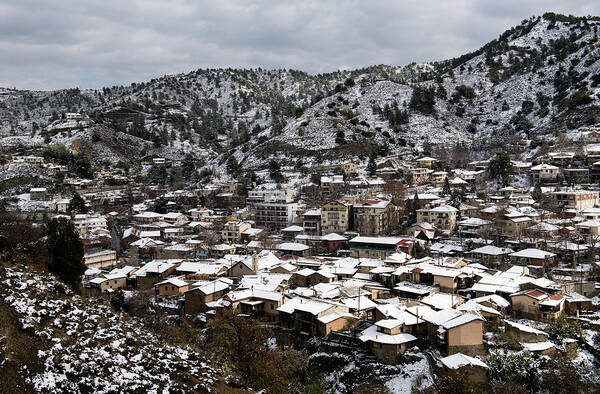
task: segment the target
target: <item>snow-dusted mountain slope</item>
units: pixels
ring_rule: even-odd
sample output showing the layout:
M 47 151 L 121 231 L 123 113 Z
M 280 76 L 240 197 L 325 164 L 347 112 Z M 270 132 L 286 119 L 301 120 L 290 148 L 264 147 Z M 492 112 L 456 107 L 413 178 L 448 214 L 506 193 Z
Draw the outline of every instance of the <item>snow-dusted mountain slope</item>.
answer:
M 363 69 L 315 75 L 293 70 L 233 69 L 199 70 L 185 74 L 166 76 L 130 86 L 81 91 L 77 89 L 43 92 L 0 89 L 0 136 L 0 147 L 15 149 L 15 136 L 20 136 L 18 147 L 34 147 L 57 141 L 69 143 L 76 132 L 91 135 L 100 126 L 103 133 L 118 132 L 133 135 L 146 145 L 129 155 L 138 159 L 148 155 L 181 156 L 189 152 L 221 168 L 232 153 L 244 169 L 264 168 L 271 159 L 276 158 L 285 166 L 294 167 L 299 159 L 305 165 L 331 163 L 367 155 L 373 150 L 383 153 L 416 152 L 432 144 L 448 145 L 459 143 L 470 145 L 473 151 L 488 152 L 517 139 L 527 142 L 531 150 L 545 141 L 551 144 L 560 133 L 598 122 L 599 108 L 600 61 L 599 18 L 546 14 L 526 20 L 476 51 L 454 59 L 428 64 L 413 64 L 401 67 L 380 65 Z M 66 112 L 83 112 L 90 118 L 75 122 L 61 119 Z

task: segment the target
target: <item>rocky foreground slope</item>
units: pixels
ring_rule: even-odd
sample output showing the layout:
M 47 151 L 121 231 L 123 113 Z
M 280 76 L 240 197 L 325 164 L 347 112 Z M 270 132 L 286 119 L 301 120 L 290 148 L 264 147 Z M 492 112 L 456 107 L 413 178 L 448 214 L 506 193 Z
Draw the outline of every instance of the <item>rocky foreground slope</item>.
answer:
M 215 391 L 214 387 L 219 378 L 217 371 L 207 364 L 202 355 L 188 347 L 172 346 L 146 329 L 137 321 L 120 313 L 115 313 L 110 306 L 99 300 L 92 302 L 85 301 L 66 288 L 52 276 L 14 267 L 0 268 L 0 376 L 0 392 L 29 392 L 72 393 L 87 392 L 110 393 L 168 392 L 173 393 Z

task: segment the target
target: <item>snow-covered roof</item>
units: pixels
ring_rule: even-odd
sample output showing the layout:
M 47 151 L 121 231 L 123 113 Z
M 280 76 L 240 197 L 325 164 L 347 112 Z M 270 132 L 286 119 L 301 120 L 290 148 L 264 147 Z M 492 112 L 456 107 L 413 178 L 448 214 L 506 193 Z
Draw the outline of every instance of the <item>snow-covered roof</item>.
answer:
M 482 368 L 489 369 L 489 367 L 483 362 L 477 358 L 471 357 L 461 353 L 457 353 L 443 358 L 440 361 L 443 365 L 450 369 L 457 369 L 467 365 L 480 367 Z
M 531 167 L 532 172 L 533 171 L 546 170 L 557 170 L 560 168 L 553 165 L 547 164 L 541 164 Z
M 505 320 L 505 324 L 516 329 L 520 331 L 534 334 L 538 335 L 542 335 L 547 337 L 548 335 L 546 332 L 542 331 L 527 325 L 516 322 Z
M 358 297 L 348 298 L 341 300 L 342 303 L 351 309 L 363 311 L 361 310 L 367 310 L 375 308 L 377 306 L 374 302 L 364 296 L 360 296 L 360 302 Z
M 329 234 L 322 236 L 321 239 L 327 241 L 346 241 L 347 239 L 347 238 L 343 236 L 336 233 L 329 233 Z
M 553 257 L 556 255 L 553 253 L 538 249 L 532 248 L 527 248 L 529 249 L 524 249 L 514 253 L 509 254 L 512 257 L 522 258 L 539 259 L 543 259 Z
M 301 226 L 296 225 L 292 225 L 280 230 L 283 232 L 299 232 L 304 231 L 304 228 Z
M 375 325 L 386 329 L 390 329 L 390 330 L 402 325 L 404 320 L 396 319 L 391 318 L 393 319 L 383 319 L 376 322 Z
M 353 315 L 349 313 L 344 313 L 334 312 L 329 314 L 328 314 L 318 318 L 319 322 L 324 323 L 322 324 L 327 324 L 341 318 L 354 319 L 354 320 L 359 319 Z
M 519 343 L 523 346 L 523 348 L 530 351 L 531 352 L 538 352 L 548 350 L 555 347 L 555 346 L 552 342 L 546 341 L 545 342 L 527 343 L 522 343 L 524 342 Z
M 495 256 L 502 255 L 511 253 L 515 252 L 512 249 L 508 248 L 502 248 L 491 245 L 487 245 L 473 250 L 471 250 L 471 254 L 472 253 L 482 254 Z
M 190 284 L 189 283 L 179 278 L 170 278 L 156 284 L 158 285 L 158 286 L 166 284 L 172 285 L 178 287 L 182 287 L 187 286 Z
M 486 320 L 482 317 L 473 313 L 465 313 L 461 315 L 447 321 L 442 324 L 442 328 L 449 329 L 454 328 L 477 320 L 484 321 Z
M 392 245 L 397 245 L 406 239 L 405 238 L 399 237 L 374 237 L 362 236 L 358 236 L 348 241 L 351 243 L 367 243 L 371 244 Z
M 361 332 L 359 339 L 363 342 L 372 342 L 384 344 L 388 344 L 399 345 L 410 342 L 414 341 L 418 338 L 412 335 L 407 333 L 403 333 L 392 335 L 382 333 L 377 331 L 377 326 L 374 325 Z
M 463 298 L 454 294 L 446 293 L 433 293 L 426 297 L 421 300 L 421 302 L 434 308 L 435 309 L 442 309 L 451 308 L 458 304 Z

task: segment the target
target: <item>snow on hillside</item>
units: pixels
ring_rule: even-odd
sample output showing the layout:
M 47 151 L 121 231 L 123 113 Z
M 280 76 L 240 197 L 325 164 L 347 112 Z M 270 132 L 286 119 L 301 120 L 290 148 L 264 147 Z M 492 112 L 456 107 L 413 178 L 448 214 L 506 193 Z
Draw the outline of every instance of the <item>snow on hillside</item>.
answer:
M 4 302 L 17 312 L 21 329 L 47 344 L 37 355 L 42 365 L 41 372 L 28 374 L 26 381 L 37 391 L 50 393 L 91 392 L 160 392 L 188 391 L 192 389 L 209 391 L 217 378 L 217 372 L 202 360 L 202 356 L 188 347 L 170 346 L 142 327 L 140 323 L 119 313 L 115 313 L 105 303 L 84 301 L 50 276 L 13 268 L 4 268 L 0 285 L 0 294 Z
M 132 158 L 139 159 L 154 154 L 177 158 L 190 153 L 222 171 L 224 162 L 233 154 L 244 169 L 261 169 L 273 158 L 290 167 L 300 158 L 305 166 L 344 161 L 366 155 L 377 145 L 392 154 L 418 154 L 428 144 L 447 146 L 457 143 L 471 145 L 473 154 L 486 156 L 516 139 L 532 143 L 531 152 L 542 142 L 552 145 L 558 134 L 599 122 L 600 50 L 598 43 L 598 18 L 574 18 L 550 15 L 529 18 L 475 52 L 452 60 L 403 66 L 379 66 L 314 75 L 295 70 L 233 69 L 199 70 L 184 74 L 169 75 L 143 83 L 92 90 L 69 89 L 51 92 L 0 90 L 0 136 L 19 136 L 26 148 L 28 139 L 40 146 L 46 143 L 74 139 L 64 134 L 79 134 L 77 129 L 63 130 L 61 115 L 68 111 L 88 114 L 95 125 L 135 136 L 146 148 L 134 151 Z M 416 87 L 432 89 L 435 101 L 431 112 L 410 105 Z M 385 116 L 374 110 L 395 105 L 406 114 L 406 118 L 393 127 Z M 0 140 L 0 148 L 14 149 L 19 140 Z M 114 146 L 107 145 L 103 155 L 109 158 Z M 82 128 L 88 139 L 95 126 Z

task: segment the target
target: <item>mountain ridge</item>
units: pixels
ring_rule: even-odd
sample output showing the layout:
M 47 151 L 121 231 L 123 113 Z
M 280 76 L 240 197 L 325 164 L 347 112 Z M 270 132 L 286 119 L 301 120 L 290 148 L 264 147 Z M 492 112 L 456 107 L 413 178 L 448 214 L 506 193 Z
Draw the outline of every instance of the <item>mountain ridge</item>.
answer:
M 599 119 L 600 49 L 598 38 L 599 17 L 576 17 L 547 13 L 540 17 L 529 18 L 473 52 L 445 61 L 397 66 L 382 65 L 315 75 L 295 70 L 233 69 L 207 69 L 165 76 L 129 86 L 87 90 L 71 89 L 48 92 L 0 90 L 0 148 L 19 150 L 17 141 L 27 148 L 38 148 L 50 143 L 72 143 L 74 133 L 93 143 L 94 130 L 102 129 L 103 134 L 130 135 L 136 138 L 135 161 L 151 155 L 174 157 L 190 154 L 217 173 L 228 174 L 226 162 L 232 155 L 239 164 L 239 171 L 264 169 L 272 159 L 289 168 L 307 167 L 349 160 L 364 160 L 371 152 L 416 155 L 430 152 L 432 147 L 447 148 L 456 144 L 470 146 L 473 157 L 486 156 L 513 141 L 523 141 L 527 146 L 523 158 L 531 158 L 557 141 L 559 135 L 584 126 L 597 124 Z M 84 112 L 90 119 L 91 126 L 60 130 L 62 112 Z

